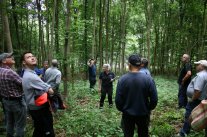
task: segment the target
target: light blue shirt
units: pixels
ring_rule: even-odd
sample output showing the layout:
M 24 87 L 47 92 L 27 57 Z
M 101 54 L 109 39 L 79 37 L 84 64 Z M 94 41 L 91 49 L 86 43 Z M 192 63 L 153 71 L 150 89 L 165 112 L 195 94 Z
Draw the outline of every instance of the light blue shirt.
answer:
M 187 96 L 191 98 L 192 98 L 193 95 L 195 90 L 199 90 L 197 91 L 201 92 L 201 94 L 199 98 L 199 100 L 202 100 L 207 98 L 207 71 L 205 70 L 202 71 L 197 73 L 195 77 L 193 78 L 188 86 L 187 91 Z

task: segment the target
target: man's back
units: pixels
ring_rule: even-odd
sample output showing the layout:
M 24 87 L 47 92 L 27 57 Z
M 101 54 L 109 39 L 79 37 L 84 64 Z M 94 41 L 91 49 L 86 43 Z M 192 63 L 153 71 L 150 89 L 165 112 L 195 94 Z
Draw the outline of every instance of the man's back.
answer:
M 143 73 L 139 72 L 133 73 L 135 72 L 129 72 L 120 78 L 118 83 L 117 87 L 116 104 L 118 109 L 124 113 L 128 113 L 127 114 L 136 116 L 149 114 L 150 112 L 150 110 L 154 109 L 157 103 L 157 93 L 156 88 L 153 81 L 151 77 Z
M 55 67 L 51 67 L 47 69 L 45 73 L 44 79 L 47 84 L 51 85 L 52 88 L 54 88 L 58 86 L 59 86 L 59 85 L 61 81 L 61 72 Z

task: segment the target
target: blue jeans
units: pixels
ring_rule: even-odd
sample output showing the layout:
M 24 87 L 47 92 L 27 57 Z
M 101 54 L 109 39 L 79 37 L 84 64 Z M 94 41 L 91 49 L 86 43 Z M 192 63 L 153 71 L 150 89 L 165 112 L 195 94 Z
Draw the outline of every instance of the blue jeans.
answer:
M 199 100 L 195 100 L 191 102 L 188 102 L 187 107 L 186 105 L 185 119 L 184 124 L 181 130 L 180 131 L 181 136 L 182 135 L 185 134 L 189 134 L 190 132 L 191 126 L 189 122 L 189 116 L 190 116 L 193 109 L 200 104 L 201 101 Z
M 178 100 L 178 103 L 179 107 L 186 107 L 187 103 L 187 93 L 186 95 L 187 90 L 187 86 L 185 85 L 183 85 L 179 84 Z
M 26 108 L 26 104 L 24 98 L 17 100 L 7 100 L 3 99 L 3 104 L 5 108 L 6 125 L 7 137 L 13 137 L 14 135 L 14 133 L 16 133 L 16 137 L 24 137 L 24 131 L 26 124 L 26 115 L 27 113 Z M 16 128 L 16 132 L 15 130 Z

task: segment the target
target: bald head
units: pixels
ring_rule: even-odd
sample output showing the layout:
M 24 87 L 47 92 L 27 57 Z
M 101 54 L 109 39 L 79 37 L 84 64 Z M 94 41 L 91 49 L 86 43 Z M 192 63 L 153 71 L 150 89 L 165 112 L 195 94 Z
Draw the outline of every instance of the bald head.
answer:
M 58 66 L 58 62 L 57 59 L 53 59 L 52 61 L 52 65 L 53 67 L 57 67 Z
M 182 59 L 181 58 L 182 62 L 186 63 L 190 61 L 190 56 L 187 54 L 183 54 Z

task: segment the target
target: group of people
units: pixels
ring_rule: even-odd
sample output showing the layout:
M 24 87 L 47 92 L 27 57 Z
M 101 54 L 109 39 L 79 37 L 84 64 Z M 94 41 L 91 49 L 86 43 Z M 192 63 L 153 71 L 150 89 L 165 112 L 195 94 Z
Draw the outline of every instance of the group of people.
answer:
M 121 77 L 119 79 L 117 85 L 115 101 L 116 106 L 118 110 L 122 112 L 122 117 L 121 124 L 125 137 L 133 137 L 134 133 L 135 125 L 137 125 L 137 130 L 139 137 L 148 137 L 149 135 L 148 126 L 149 128 L 150 115 L 151 111 L 156 107 L 158 100 L 157 91 L 154 80 L 153 80 L 149 71 L 147 67 L 148 65 L 148 60 L 145 58 L 141 58 L 141 56 L 137 54 L 132 54 L 128 59 L 129 72 Z M 113 94 L 113 82 L 117 78 L 114 73 L 110 71 L 112 67 L 108 64 L 103 64 L 103 71 L 100 73 L 99 78 L 98 89 L 101 94 L 99 108 L 103 109 L 106 94 L 108 94 L 108 99 L 109 107 L 113 106 L 112 96 Z M 88 63 L 89 69 L 89 76 L 90 88 L 94 88 L 96 81 L 96 73 L 95 60 L 91 58 Z
M 189 118 L 193 109 L 200 104 L 202 100 L 207 99 L 207 60 L 201 60 L 193 63 L 196 65 L 196 75 L 191 81 L 192 73 L 192 66 L 190 62 L 190 57 L 188 54 L 184 54 L 181 59 L 182 63 L 183 61 L 183 66 L 181 69 L 180 74 L 178 80 L 179 89 L 178 96 L 178 108 L 185 108 L 186 112 L 185 113 L 185 118 L 183 126 L 177 136 L 185 137 L 186 136 L 190 133 L 191 125 L 190 121 L 189 123 Z M 207 127 L 205 130 L 205 137 L 207 137 Z
M 24 52 L 21 58 L 21 62 L 23 67 L 18 75 L 12 68 L 15 63 L 13 53 L 4 53 L 0 54 L 0 95 L 5 113 L 7 137 L 23 137 L 26 123 L 26 117 L 28 112 L 33 120 L 34 128 L 33 137 L 54 137 L 55 135 L 53 127 L 53 120 L 49 98 L 56 98 L 58 101 L 60 109 L 65 109 L 59 90 L 59 86 L 61 79 L 61 73 L 58 69 L 58 61 L 54 58 L 51 63 L 53 65 L 48 69 L 48 61 L 44 62 L 44 69 L 40 70 L 42 71 L 41 75 L 37 74 L 37 60 L 32 52 Z M 120 77 L 117 83 L 115 102 L 117 109 L 122 112 L 122 118 L 121 123 L 124 134 L 125 137 L 133 137 L 135 128 L 136 126 L 139 137 L 149 137 L 149 124 L 151 111 L 156 107 L 158 100 L 156 85 L 147 67 L 148 65 L 148 60 L 137 54 L 129 55 L 128 62 L 129 72 Z M 178 80 L 179 87 L 178 100 L 178 108 L 186 108 L 185 118 L 185 122 L 178 135 L 183 137 L 190 133 L 190 128 L 189 117 L 192 111 L 202 100 L 207 98 L 207 60 L 202 60 L 193 63 L 196 64 L 197 75 L 191 81 L 192 73 L 192 67 L 190 63 L 190 57 L 187 53 L 182 56 L 183 65 Z M 117 78 L 111 70 L 111 66 L 108 64 L 103 64 L 103 71 L 99 74 L 98 90 L 101 94 L 99 108 L 103 110 L 105 97 L 108 95 L 109 108 L 113 106 L 112 96 L 113 94 L 113 83 Z M 93 90 L 96 83 L 96 67 L 94 59 L 88 60 L 90 89 Z M 207 129 L 206 131 L 206 137 L 207 135 Z
M 59 105 L 60 109 L 65 109 L 65 105 L 63 104 L 62 99 L 59 92 L 59 86 L 61 79 L 61 73 L 58 69 L 58 61 L 54 58 L 51 63 L 53 65 L 49 68 L 45 67 L 45 70 L 42 70 L 41 76 L 38 76 L 36 69 L 37 63 L 37 59 L 32 52 L 24 52 L 21 57 L 22 68 L 19 75 L 11 68 L 15 63 L 13 53 L 4 53 L 0 54 L 0 96 L 2 100 L 2 105 L 4 109 L 5 118 L 6 124 L 6 129 L 7 137 L 24 137 L 24 133 L 26 124 L 26 119 L 28 112 L 33 120 L 34 130 L 33 137 L 54 137 L 55 135 L 53 127 L 53 119 L 50 104 L 47 98 L 51 98 L 55 97 L 59 99 Z M 49 65 L 48 62 L 44 62 L 45 66 Z

